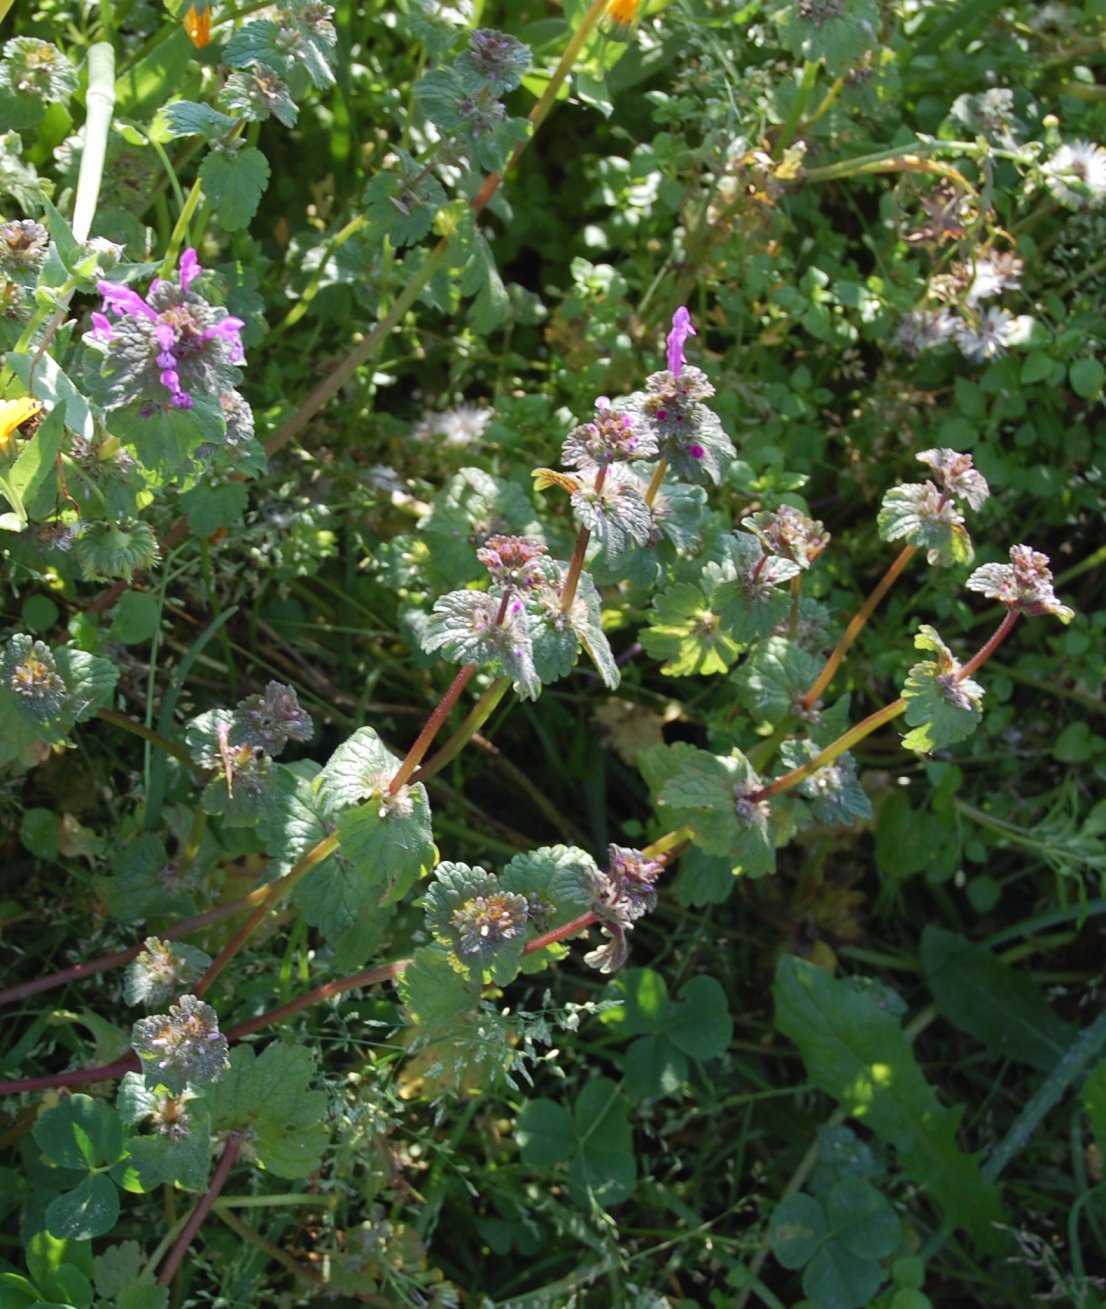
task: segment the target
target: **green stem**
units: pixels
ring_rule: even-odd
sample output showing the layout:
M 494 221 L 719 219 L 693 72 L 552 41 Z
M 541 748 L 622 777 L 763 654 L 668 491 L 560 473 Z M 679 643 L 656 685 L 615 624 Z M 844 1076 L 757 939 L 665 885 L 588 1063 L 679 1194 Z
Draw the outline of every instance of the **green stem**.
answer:
M 193 994 L 199 997 L 206 993 L 224 968 L 242 948 L 279 902 L 306 876 L 339 848 L 339 837 L 333 833 L 321 840 L 297 862 L 287 875 L 266 888 L 267 893 L 250 916 L 223 948 L 193 988 Z
M 115 67 L 114 50 L 108 42 L 96 42 L 88 51 L 88 84 L 83 144 L 74 207 L 72 230 L 76 240 L 82 243 L 88 238 L 97 208 L 108 139 L 114 108 Z
M 981 1176 L 986 1183 L 994 1182 L 1006 1167 L 1023 1149 L 1043 1119 L 1085 1067 L 1106 1045 L 1106 1011 L 1078 1036 L 1034 1095 L 1029 1100 L 1003 1139 L 996 1147 L 981 1169 Z
M 652 507 L 662 485 L 668 467 L 667 460 L 663 457 L 659 457 L 657 464 L 644 497 L 647 506 Z
M 862 720 L 803 765 L 781 776 L 768 785 L 753 791 L 747 798 L 754 803 L 771 798 L 795 787 L 822 768 L 831 763 L 877 729 L 905 712 L 907 705 L 906 699 L 899 698 Z
M 198 177 L 192 187 L 176 222 L 166 250 L 166 254 L 159 271 L 159 276 L 163 279 L 170 279 L 178 259 L 179 252 L 183 249 L 189 226 L 202 198 L 202 185 Z
M 511 685 L 510 677 L 501 677 L 490 685 L 473 707 L 460 727 L 432 757 L 416 771 L 413 777 L 413 782 L 424 782 L 435 775 L 449 762 L 453 759 L 487 720 Z
M 918 549 L 912 545 L 906 545 L 849 623 L 815 681 L 803 697 L 800 705 L 803 710 L 809 710 L 823 694 L 848 651 L 887 592 L 901 574 Z
M 821 62 L 817 60 L 808 60 L 804 65 L 802 75 L 795 98 L 777 137 L 774 152 L 777 158 L 782 156 L 792 141 L 817 82 Z
M 280 322 L 269 331 L 266 338 L 266 346 L 297 323 L 308 311 L 321 286 L 331 256 L 343 245 L 365 226 L 368 220 L 364 214 L 358 214 L 333 236 L 327 245 L 323 256 L 300 297 Z
M 190 768 L 194 767 L 193 761 L 186 748 L 177 744 L 145 724 L 113 709 L 101 708 L 96 713 L 96 717 L 112 724 L 156 746 L 181 761 Z

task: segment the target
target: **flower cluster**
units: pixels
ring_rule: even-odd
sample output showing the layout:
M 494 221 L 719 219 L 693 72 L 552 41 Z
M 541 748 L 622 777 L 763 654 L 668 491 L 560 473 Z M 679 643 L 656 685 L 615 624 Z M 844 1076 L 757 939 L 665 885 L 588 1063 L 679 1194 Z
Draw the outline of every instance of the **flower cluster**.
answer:
M 920 452 L 916 458 L 930 467 L 937 483 L 947 496 L 966 501 L 973 510 L 978 510 L 991 494 L 986 479 L 975 469 L 971 454 L 944 448 L 936 448 Z
M 807 569 L 824 550 L 831 539 L 823 524 L 790 505 L 781 505 L 777 510 L 759 512 L 742 520 L 742 524 L 760 540 L 767 554 L 780 556 L 798 564 L 801 569 Z
M 16 634 L 9 642 L 0 661 L 0 677 L 5 685 L 21 699 L 24 708 L 35 717 L 47 721 L 59 713 L 69 698 L 69 692 L 64 680 L 57 670 L 53 653 L 47 645 L 24 634 Z
M 512 939 L 524 931 L 529 921 L 529 904 L 527 898 L 516 893 L 500 890 L 488 895 L 478 895 L 468 900 L 453 912 L 449 921 L 458 936 L 458 953 L 463 956 L 479 956 L 495 946 L 498 942 Z
M 143 949 L 128 967 L 124 981 L 124 998 L 128 1004 L 157 1005 L 180 993 L 198 978 L 211 961 L 204 952 L 189 946 L 179 945 L 152 936 L 145 940 Z
M 135 1022 L 132 1032 L 132 1044 L 143 1063 L 148 1086 L 164 1085 L 173 1095 L 180 1095 L 187 1082 L 206 1083 L 219 1081 L 229 1064 L 228 1042 L 219 1029 L 217 1015 L 211 1007 L 193 995 L 187 994 L 164 1015 L 153 1015 Z
M 251 695 L 240 701 L 235 709 L 229 736 L 230 744 L 260 750 L 271 757 L 281 753 L 289 741 L 308 742 L 314 734 L 314 727 L 311 717 L 300 705 L 294 688 L 275 681 L 269 682 L 264 693 Z
M 211 305 L 192 287 L 202 271 L 194 248 L 183 252 L 176 281 L 155 279 L 146 297 L 120 282 L 100 281 L 97 285 L 103 300 L 103 311 L 91 314 L 93 327 L 84 340 L 104 356 L 100 375 L 108 382 L 108 408 L 139 400 L 147 416 L 167 407 L 183 410 L 192 409 L 196 390 L 220 404 L 241 377 L 238 368 L 245 360 L 240 333 L 245 323 L 219 306 Z
M 954 264 L 950 272 L 933 279 L 928 290 L 932 298 L 950 303 L 951 307 L 924 307 L 904 315 L 897 328 L 896 345 L 913 356 L 954 341 L 962 355 L 973 362 L 986 362 L 1003 354 L 1020 333 L 1020 323 L 1006 308 L 992 304 L 982 308 L 983 302 L 994 299 L 1005 291 L 1020 289 L 1023 264 L 1012 252 L 991 250 L 972 260 Z
M 609 939 L 601 946 L 585 955 L 585 963 L 604 973 L 614 972 L 623 965 L 628 957 L 629 949 L 627 937 L 637 920 L 653 909 L 657 901 L 655 883 L 664 867 L 664 860 L 648 858 L 642 851 L 611 844 L 609 848 L 609 870 L 592 873 L 593 907 L 603 932 Z
M 999 601 L 1013 612 L 1030 616 L 1053 614 L 1066 624 L 1074 618 L 1074 611 L 1061 603 L 1054 593 L 1048 557 L 1026 545 L 1019 544 L 1010 548 L 1010 564 L 993 563 L 984 565 L 974 571 L 966 582 L 967 588 Z
M 541 542 L 523 536 L 493 535 L 476 551 L 477 557 L 488 570 L 494 583 L 499 587 L 529 591 L 542 584 L 543 578 L 540 561 L 547 552 L 547 547 Z
M 47 103 L 65 102 L 77 89 L 77 71 L 71 60 L 51 43 L 32 37 L 16 37 L 5 44 L 3 57 L 0 61 L 0 88 L 20 97 L 27 97 Z
M 619 462 L 635 459 L 651 458 L 657 454 L 658 449 L 655 437 L 647 431 L 630 415 L 615 408 L 607 397 L 599 397 L 595 403 L 595 416 L 592 421 L 577 426 L 570 432 L 562 447 L 562 459 L 565 466 L 593 472 Z

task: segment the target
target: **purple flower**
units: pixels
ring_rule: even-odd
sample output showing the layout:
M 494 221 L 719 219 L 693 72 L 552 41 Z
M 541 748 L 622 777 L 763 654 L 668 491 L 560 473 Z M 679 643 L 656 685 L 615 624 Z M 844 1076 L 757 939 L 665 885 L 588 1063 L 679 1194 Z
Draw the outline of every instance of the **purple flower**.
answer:
M 674 312 L 672 323 L 672 329 L 667 338 L 667 357 L 668 367 L 673 376 L 678 377 L 685 362 L 684 346 L 688 337 L 698 333 L 691 323 L 689 311 L 684 305 Z
M 213 390 L 214 372 L 222 365 L 239 366 L 245 358 L 240 334 L 245 322 L 206 302 L 192 287 L 202 271 L 195 249 L 189 248 L 182 253 L 176 281 L 154 278 L 145 299 L 130 287 L 106 280 L 96 283 L 103 298 L 103 312 L 92 314 L 93 330 L 89 338 L 111 344 L 116 330 L 107 314 L 140 327 L 151 354 L 144 357 L 149 365 L 156 366 L 157 381 L 168 393 L 168 404 L 177 409 L 192 409 L 194 401 L 190 387 L 198 383 L 207 391 Z M 216 340 L 227 344 L 216 360 L 205 347 Z M 158 406 L 145 403 L 142 412 L 154 413 Z

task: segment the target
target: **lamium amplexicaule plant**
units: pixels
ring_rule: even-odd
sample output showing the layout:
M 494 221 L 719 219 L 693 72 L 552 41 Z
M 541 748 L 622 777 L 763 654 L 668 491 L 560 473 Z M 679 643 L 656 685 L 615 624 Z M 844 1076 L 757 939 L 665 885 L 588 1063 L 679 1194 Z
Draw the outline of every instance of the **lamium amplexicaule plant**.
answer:
M 0 524 L 10 586 L 0 667 L 0 763 L 10 851 L 73 875 L 32 904 L 7 887 L 3 1143 L 14 1151 L 0 1181 L 11 1238 L 0 1253 L 0 1308 L 331 1302 L 388 1305 L 778 1305 L 799 1281 L 812 1309 L 924 1309 L 923 1280 L 956 1233 L 963 1276 L 998 1286 L 1011 1256 L 1020 1304 L 1049 1244 L 1005 1208 L 996 1180 L 1106 1039 L 1102 1018 L 1076 1036 L 1022 976 L 983 947 L 934 926 L 903 971 L 925 974 L 942 1013 L 988 1044 L 995 1024 L 963 1001 L 963 988 L 1009 989 L 1020 1026 L 1004 1055 L 1047 1073 L 982 1165 L 921 1069 L 903 999 L 878 974 L 888 952 L 834 953 L 826 937 L 774 958 L 775 1032 L 797 1045 L 805 1070 L 740 1091 L 739 1052 L 781 1059 L 772 1032 L 749 1042 L 709 913 L 737 887 L 768 921 L 786 914 L 772 886 L 865 840 L 899 773 L 929 775 L 949 814 L 958 751 L 985 721 L 990 662 L 1022 619 L 1073 623 L 1034 535 L 987 541 L 978 567 L 971 533 L 1011 529 L 987 482 L 1015 480 L 989 444 L 898 438 L 892 457 L 852 467 L 870 502 L 842 550 L 802 492 L 833 460 L 809 415 L 830 409 L 830 369 L 854 404 L 875 345 L 984 421 L 985 390 L 963 379 L 1021 352 L 1034 373 L 1097 399 L 1103 368 L 1045 320 L 1062 316 L 1064 287 L 1016 302 L 1050 225 L 1091 215 L 1106 198 L 1106 155 L 1011 89 L 964 92 L 936 131 L 865 138 L 898 73 L 925 88 L 954 17 L 948 6 L 798 0 L 758 11 L 604 0 L 566 5 L 563 20 L 495 11 L 519 36 L 480 24 L 466 5 L 185 4 L 72 7 L 50 0 L 3 43 L 0 68 Z M 662 132 L 615 166 L 606 128 L 587 185 L 614 192 L 657 169 L 649 200 L 627 199 L 619 241 L 642 225 L 641 260 L 618 270 L 572 253 L 571 291 L 539 342 L 540 299 L 496 267 L 504 241 L 541 240 L 541 198 L 512 212 L 512 177 L 567 88 L 601 120 L 643 81 Z M 790 1177 L 770 1181 L 760 1116 L 715 1144 L 754 1162 L 724 1207 L 664 1179 L 693 1111 L 729 1098 L 795 1100 Z M 836 255 L 809 263 L 773 215 L 817 227 L 811 194 L 876 176 L 906 179 L 881 212 L 900 244 L 864 285 Z M 595 836 L 593 753 L 583 740 L 549 789 L 554 716 L 571 703 L 597 723 L 651 710 L 643 733 L 615 732 L 633 805 Z M 440 348 L 469 395 L 493 399 L 424 417 L 401 455 L 388 390 Z M 506 722 L 528 724 L 505 766 L 513 795 L 563 839 L 520 837 L 509 802 L 474 832 L 465 769 L 494 757 Z M 704 103 L 697 147 L 680 123 L 724 73 L 729 35 L 750 24 L 750 74 L 732 106 L 748 136 Z M 435 1244 L 449 1185 L 472 1197 L 469 1257 Z M 800 474 L 762 440 L 777 406 L 803 429 Z M 372 653 L 341 686 L 319 654 L 323 634 Z M 1102 1304 L 1092 1275 L 1049 1270 L 1078 1305 Z M 1031 836 L 963 802 L 962 814 L 1025 846 Z M 1106 1124 L 1106 1074 L 1083 1092 L 1097 1134 Z M 669 1224 L 679 1259 L 646 1254 L 645 1232 Z M 849 609 L 879 542 L 888 545 L 882 578 Z M 281 157 L 330 151 L 306 183 Z M 1081 883 L 1056 925 L 1098 911 Z M 552 361 L 542 383 L 525 381 L 539 349 Z M 37 1009 L 35 999 L 65 987 L 65 1008 Z M 1087 826 L 1086 867 L 1106 866 Z M 702 81 L 673 62 L 683 41 Z M 894 484 L 908 445 L 917 476 Z M 819 1127 L 816 1091 L 838 1106 Z

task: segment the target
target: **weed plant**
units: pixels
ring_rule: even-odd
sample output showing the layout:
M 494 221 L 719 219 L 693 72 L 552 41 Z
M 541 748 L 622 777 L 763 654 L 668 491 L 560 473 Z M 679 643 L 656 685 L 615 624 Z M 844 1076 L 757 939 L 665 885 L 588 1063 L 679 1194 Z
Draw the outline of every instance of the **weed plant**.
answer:
M 0 655 L 0 798 L 4 821 L 0 1309 L 335 1303 L 398 1306 L 841 1309 L 1106 1304 L 1106 1019 L 1101 1002 L 1106 743 L 1102 725 L 1106 128 L 1101 5 L 908 0 L 569 0 L 562 6 L 279 0 L 275 5 L 42 0 L 8 8 L 0 55 L 0 532 L 7 584 Z

